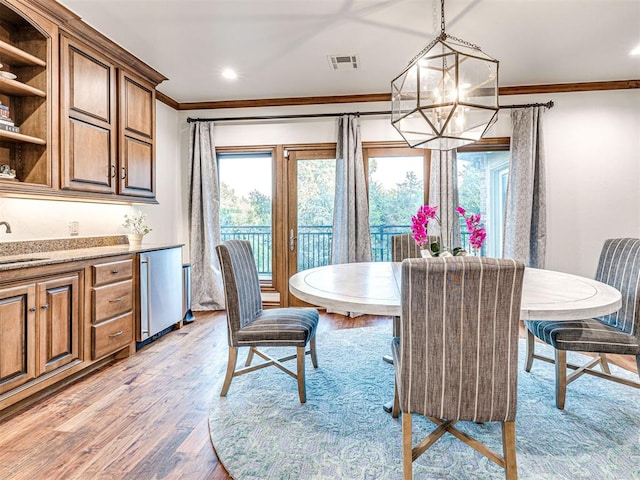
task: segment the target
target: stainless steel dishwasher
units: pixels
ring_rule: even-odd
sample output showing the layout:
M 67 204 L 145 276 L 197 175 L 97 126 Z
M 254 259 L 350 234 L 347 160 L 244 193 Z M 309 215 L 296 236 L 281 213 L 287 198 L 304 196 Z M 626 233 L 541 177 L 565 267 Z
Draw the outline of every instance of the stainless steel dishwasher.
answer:
M 137 329 L 137 341 L 144 341 L 182 320 L 182 294 L 183 288 L 181 247 L 176 247 L 140 253 L 139 255 L 140 279 L 140 323 Z

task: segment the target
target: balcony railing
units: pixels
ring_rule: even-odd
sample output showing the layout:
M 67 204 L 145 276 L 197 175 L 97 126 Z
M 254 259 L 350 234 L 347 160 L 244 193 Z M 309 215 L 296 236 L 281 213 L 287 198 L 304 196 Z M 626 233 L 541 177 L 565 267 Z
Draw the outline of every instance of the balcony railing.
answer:
M 297 242 L 298 260 L 298 271 L 330 264 L 332 226 L 298 226 Z M 221 226 L 221 240 L 225 241 L 233 238 L 246 240 L 251 243 L 256 261 L 259 277 L 270 277 L 272 273 L 272 253 L 273 247 L 271 226 Z M 372 261 L 391 261 L 391 236 L 409 232 L 410 228 L 405 225 L 371 225 Z M 463 225 L 461 237 L 462 246 L 468 250 L 468 233 Z

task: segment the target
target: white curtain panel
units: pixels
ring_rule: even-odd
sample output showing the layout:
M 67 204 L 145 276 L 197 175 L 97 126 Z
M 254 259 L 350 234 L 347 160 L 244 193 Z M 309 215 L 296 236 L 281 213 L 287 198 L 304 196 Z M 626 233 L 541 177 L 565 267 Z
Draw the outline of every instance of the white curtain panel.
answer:
M 459 215 L 455 210 L 459 205 L 458 201 L 457 164 L 456 150 L 446 151 L 439 151 L 433 150 L 431 154 L 431 160 L 429 192 L 429 205 L 438 207 L 438 216 L 440 220 L 440 227 L 434 222 L 429 222 L 429 235 L 440 236 L 445 247 L 454 248 L 461 245 Z
M 371 246 L 369 220 L 368 200 L 362 151 L 359 117 L 355 115 L 344 115 L 339 119 L 336 158 L 336 181 L 334 207 L 331 259 L 332 264 L 371 261 Z
M 546 107 L 528 107 L 511 110 L 512 129 L 510 169 L 506 200 L 503 245 L 503 257 L 520 260 L 530 267 L 545 268 L 546 234 L 546 222 L 545 167 L 543 141 L 543 119 Z
M 220 243 L 219 200 L 219 191 L 217 165 L 213 133 L 215 128 L 213 122 L 192 122 L 190 126 L 190 144 L 189 149 L 190 161 L 189 206 L 190 252 L 192 283 L 192 310 L 196 311 L 217 310 L 224 309 L 224 294 L 221 271 L 214 247 Z

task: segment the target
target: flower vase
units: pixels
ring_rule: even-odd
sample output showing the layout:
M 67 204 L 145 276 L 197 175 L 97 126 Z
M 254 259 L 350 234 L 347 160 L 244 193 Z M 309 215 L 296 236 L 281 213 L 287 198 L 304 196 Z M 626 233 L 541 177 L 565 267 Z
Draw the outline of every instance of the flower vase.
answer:
M 134 234 L 128 234 L 128 241 L 130 246 L 133 247 L 138 247 L 141 245 L 144 234 L 138 234 L 132 233 Z

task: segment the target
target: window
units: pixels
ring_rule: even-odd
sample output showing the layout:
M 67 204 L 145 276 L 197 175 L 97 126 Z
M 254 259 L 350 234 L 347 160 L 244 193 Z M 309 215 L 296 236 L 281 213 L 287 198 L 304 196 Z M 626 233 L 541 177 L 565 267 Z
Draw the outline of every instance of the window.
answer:
M 411 217 L 415 214 L 419 207 L 425 203 L 428 166 L 428 151 L 403 147 L 395 148 L 371 148 L 365 150 L 367 159 L 369 203 L 369 215 L 373 261 L 391 261 L 391 236 L 410 232 Z
M 505 208 L 506 192 L 509 170 L 509 162 L 508 139 L 505 147 L 504 139 L 488 139 L 475 145 L 468 149 L 462 148 L 458 150 L 457 159 L 459 197 L 459 204 L 469 212 L 480 213 L 487 232 L 487 237 L 484 245 L 481 254 L 491 257 L 500 257 L 502 250 L 503 227 Z M 467 227 L 461 218 L 461 232 L 463 246 L 469 251 Z
M 272 229 L 273 169 L 272 152 L 217 152 L 219 182 L 220 186 L 220 215 L 221 241 L 232 239 L 240 239 L 247 240 L 251 243 L 260 279 L 267 280 L 272 279 L 273 235 Z

